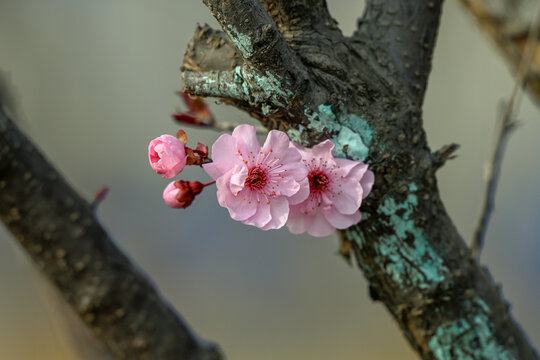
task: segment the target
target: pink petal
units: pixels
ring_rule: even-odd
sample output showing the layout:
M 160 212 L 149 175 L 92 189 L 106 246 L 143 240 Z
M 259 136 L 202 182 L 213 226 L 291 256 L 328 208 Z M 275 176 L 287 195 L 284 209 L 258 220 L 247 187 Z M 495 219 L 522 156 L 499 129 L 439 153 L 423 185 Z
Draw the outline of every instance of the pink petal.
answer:
M 323 215 L 321 211 L 317 211 L 310 225 L 307 229 L 308 233 L 313 236 L 320 237 L 328 236 L 334 233 L 336 229 L 329 223 Z
M 316 145 L 311 148 L 314 155 L 317 156 L 324 156 L 328 154 L 332 155 L 334 147 L 335 147 L 334 143 L 330 140 L 325 140 L 320 143 Z
M 345 229 L 357 223 L 361 220 L 362 216 L 360 211 L 356 211 L 355 213 L 351 214 L 342 214 L 334 209 L 330 209 L 326 210 L 323 210 L 323 215 L 328 221 L 331 225 L 338 229 Z
M 234 138 L 227 134 L 222 134 L 212 146 L 212 158 L 213 162 L 208 164 L 204 164 L 203 168 L 211 178 L 216 179 L 234 167 L 234 166 L 238 161 L 236 155 L 236 143 Z
M 253 193 L 248 189 L 244 189 L 239 194 L 235 196 L 233 195 L 227 198 L 226 206 L 229 211 L 230 216 L 235 220 L 240 221 L 244 221 L 249 218 L 253 216 L 256 212 L 258 208 L 258 204 L 256 198 Z
M 309 183 L 307 177 L 304 177 L 304 179 L 298 183 L 300 187 L 300 189 L 293 195 L 289 196 L 288 200 L 290 205 L 294 205 L 298 204 L 302 202 L 308 198 L 310 193 L 309 188 Z
M 353 177 L 359 180 L 363 177 L 368 168 L 368 165 L 364 163 L 354 161 L 347 159 L 336 158 L 335 160 L 336 164 L 340 167 L 343 172 L 339 175 L 346 177 Z
M 291 206 L 289 216 L 287 222 L 287 227 L 291 233 L 295 234 L 299 234 L 307 231 L 308 227 L 310 227 L 314 217 L 313 215 L 305 215 L 301 210 L 300 206 Z
M 227 207 L 228 200 L 234 196 L 230 190 L 229 186 L 230 182 L 230 179 L 232 175 L 232 171 L 230 171 L 219 177 L 216 181 L 217 193 L 217 197 L 219 205 L 223 207 Z
M 181 205 L 177 199 L 177 197 L 179 190 L 175 185 L 175 184 L 174 180 L 173 182 L 169 183 L 164 190 L 162 196 L 165 202 L 169 207 L 176 208 L 180 208 L 182 204 Z
M 307 178 L 308 172 L 307 168 L 302 163 L 299 162 L 286 164 L 279 168 L 280 172 L 279 176 L 289 177 L 290 178 L 297 182 L 300 182 Z
M 159 174 L 164 174 L 163 178 L 172 178 L 182 171 L 186 164 L 187 155 L 186 156 L 184 143 L 172 135 L 165 134 L 151 141 L 148 147 L 148 158 L 153 169 Z
M 256 203 L 256 211 L 253 216 L 243 221 L 246 224 L 255 226 L 261 228 L 270 222 L 272 219 L 270 204 L 267 203 L 267 199 L 261 199 L 258 203 L 255 201 L 252 203 Z
M 236 147 L 235 152 L 240 151 L 242 154 L 244 160 L 249 161 L 248 165 L 254 165 L 250 162 L 255 159 L 257 155 L 261 148 L 258 140 L 256 136 L 256 131 L 255 127 L 247 124 L 243 124 L 236 127 L 233 131 L 232 136 L 236 141 Z
M 369 170 L 368 169 L 360 181 L 362 188 L 363 192 L 362 196 L 363 198 L 367 197 L 369 193 L 370 193 L 373 186 L 374 185 L 375 177 L 373 172 Z
M 344 214 L 352 214 L 360 208 L 362 197 L 362 188 L 359 182 L 352 180 L 345 180 L 339 181 L 339 182 L 332 185 L 331 193 L 329 197 L 331 202 L 338 211 Z
M 230 185 L 230 189 L 232 193 L 236 195 L 238 193 L 243 189 L 244 189 L 245 182 L 248 175 L 248 168 L 244 165 L 236 165 L 233 170 L 233 175 L 231 176 Z
M 224 174 L 222 169 L 214 162 L 210 162 L 212 163 L 203 164 L 202 166 L 204 170 L 212 179 L 216 180 L 221 176 Z
M 292 196 L 299 192 L 300 188 L 300 184 L 293 178 L 289 176 L 284 176 L 283 178 L 279 177 L 273 177 L 274 180 L 279 181 L 279 183 L 276 183 L 272 188 L 278 196 L 283 196 L 287 197 Z
M 261 152 L 266 153 L 270 152 L 272 150 L 273 153 L 280 157 L 287 152 L 289 148 L 290 140 L 288 136 L 284 132 L 276 130 L 271 130 L 269 133 L 263 146 L 261 149 Z M 280 160 L 285 161 L 284 158 Z M 301 158 L 298 156 L 298 160 Z
M 322 161 L 329 161 L 333 162 L 334 160 L 333 154 L 334 144 L 331 140 L 326 140 L 316 145 L 311 149 L 313 158 L 321 158 Z
M 263 230 L 278 229 L 284 226 L 287 220 L 289 213 L 289 206 L 288 201 L 284 198 L 272 198 L 270 202 L 271 220 L 265 225 L 261 229 Z

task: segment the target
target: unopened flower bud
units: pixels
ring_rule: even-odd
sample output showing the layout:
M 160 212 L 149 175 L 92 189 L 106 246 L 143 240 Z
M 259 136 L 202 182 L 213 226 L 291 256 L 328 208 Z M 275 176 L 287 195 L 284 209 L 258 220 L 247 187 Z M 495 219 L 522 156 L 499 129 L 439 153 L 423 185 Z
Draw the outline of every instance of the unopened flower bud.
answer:
M 178 180 L 168 184 L 163 193 L 163 199 L 167 205 L 173 208 L 185 208 L 189 206 L 193 201 L 196 195 L 201 192 L 205 185 L 198 181 L 194 181 L 190 182 L 182 180 Z
M 171 178 L 179 174 L 185 166 L 187 158 L 185 148 L 185 144 L 177 138 L 171 135 L 163 135 L 151 141 L 148 148 L 148 155 L 151 166 L 157 174 L 163 174 L 163 178 Z

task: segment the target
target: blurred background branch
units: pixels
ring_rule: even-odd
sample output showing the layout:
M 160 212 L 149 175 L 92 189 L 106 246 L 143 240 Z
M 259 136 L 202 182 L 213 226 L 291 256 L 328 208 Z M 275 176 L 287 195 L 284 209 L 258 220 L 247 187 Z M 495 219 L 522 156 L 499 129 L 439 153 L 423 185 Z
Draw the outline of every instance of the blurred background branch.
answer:
M 484 242 L 490 218 L 495 206 L 495 198 L 497 186 L 501 170 L 503 156 L 505 147 L 509 136 L 511 132 L 516 126 L 517 122 L 514 118 L 519 106 L 518 96 L 523 87 L 526 86 L 534 56 L 537 51 L 538 39 L 540 32 L 540 2 L 537 2 L 537 6 L 532 24 L 530 25 L 526 43 L 520 60 L 514 85 L 508 101 L 503 105 L 501 110 L 502 116 L 499 130 L 492 159 L 488 165 L 486 196 L 483 209 L 472 242 L 472 249 L 473 255 L 478 259 L 480 255 Z
M 117 358 L 140 359 L 199 359 L 218 360 L 222 358 L 217 346 L 199 339 L 157 291 L 154 286 L 114 243 L 97 220 L 93 206 L 76 193 L 26 136 L 22 134 L 5 110 L 12 105 L 9 96 L 0 99 L 0 219 L 28 253 L 41 271 L 58 289 L 64 298 L 93 332 Z M 4 83 L 0 88 L 0 96 L 7 93 L 7 87 Z
M 501 54 L 509 65 L 513 73 L 518 73 L 521 60 L 526 52 L 527 42 L 531 33 L 535 33 L 533 24 L 534 22 L 538 0 L 497 0 L 493 1 L 479 0 L 459 0 L 476 20 L 479 26 L 491 39 L 496 45 Z M 532 98 L 540 105 L 540 49 L 534 49 L 530 63 L 530 67 L 527 73 L 526 82 L 527 87 Z

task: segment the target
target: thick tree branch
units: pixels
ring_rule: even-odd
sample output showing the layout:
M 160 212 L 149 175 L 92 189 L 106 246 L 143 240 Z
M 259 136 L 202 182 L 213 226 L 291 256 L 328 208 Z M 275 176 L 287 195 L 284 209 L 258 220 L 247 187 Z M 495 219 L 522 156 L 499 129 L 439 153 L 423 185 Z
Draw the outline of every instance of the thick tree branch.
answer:
M 206 25 L 202 26 L 197 26 L 193 37 L 187 47 L 184 57 L 184 60 L 181 71 L 221 71 L 232 70 L 238 65 L 243 64 L 243 58 L 224 32 L 215 30 Z
M 181 318 L 162 297 L 149 281 L 116 246 L 103 229 L 96 218 L 90 204 L 80 197 L 19 130 L 2 109 L 0 95 L 0 217 L 5 225 L 14 235 L 46 276 L 50 279 L 81 318 L 106 345 L 118 359 L 167 359 L 218 360 L 222 358 L 216 346 L 198 339 Z
M 312 29 L 313 36 L 297 43 L 291 41 L 291 48 L 302 62 L 311 80 L 308 92 L 299 92 L 287 81 L 267 88 L 267 92 L 293 91 L 296 95 L 294 103 L 275 106 L 264 115 L 262 103 L 231 102 L 236 106 L 253 114 L 267 127 L 285 130 L 292 140 L 303 145 L 313 145 L 324 139 L 332 139 L 337 155 L 368 163 L 376 175 L 376 182 L 372 192 L 362 205 L 364 220 L 358 225 L 343 232 L 344 240 L 350 242 L 342 250 L 352 248 L 358 264 L 370 283 L 370 293 L 374 299 L 382 301 L 399 325 L 414 349 L 425 359 L 538 359 L 536 354 L 510 316 L 507 305 L 486 270 L 478 265 L 448 216 L 438 194 L 435 172 L 451 154 L 453 147 L 432 155 L 428 146 L 422 124 L 422 105 L 441 11 L 441 0 L 371 0 L 353 38 L 345 38 L 332 29 Z M 240 24 L 239 18 L 231 15 L 229 5 L 236 3 L 235 13 L 242 14 L 253 6 L 253 2 L 227 1 L 220 7 L 210 7 L 223 28 L 230 29 Z M 258 58 L 257 71 L 278 71 L 271 59 Z M 280 62 L 281 72 L 294 71 L 286 62 Z M 238 41 L 238 32 L 228 31 L 233 41 Z M 241 33 L 255 34 L 254 30 Z
M 298 59 L 283 37 L 275 23 L 264 10 L 261 4 L 256 0 L 231 0 L 227 1 L 213 0 L 204 0 L 205 5 L 209 8 L 245 60 L 244 72 L 249 73 L 260 88 L 266 89 L 268 94 L 267 98 L 272 98 L 270 105 L 282 106 L 291 104 L 297 93 L 306 92 L 309 85 L 308 75 L 303 65 Z M 278 94 L 270 94 L 270 89 L 274 89 L 276 85 L 285 88 L 292 88 L 296 90 Z
M 322 33 L 327 33 L 331 31 L 341 34 L 336 21 L 331 17 L 325 0 L 261 0 L 268 13 L 276 23 L 288 42 L 294 46 L 299 43 L 306 42 L 308 38 L 315 35 L 320 29 Z
M 476 19 L 482 30 L 493 40 L 505 59 L 510 65 L 513 72 L 517 73 L 519 65 L 525 51 L 526 43 L 530 33 L 533 20 L 531 16 L 534 12 L 534 8 L 538 3 L 535 1 L 529 1 L 503 0 L 496 2 L 488 2 L 484 0 L 459 0 L 464 6 Z M 529 92 L 536 101 L 540 103 L 540 52 L 536 51 L 527 77 L 527 85 Z M 495 3 L 506 5 L 495 9 Z
M 364 16 L 358 22 L 358 27 L 352 38 L 362 47 L 377 51 L 371 54 L 381 67 L 388 69 L 409 92 L 412 100 L 421 104 L 423 100 L 429 74 L 431 70 L 431 61 L 436 39 L 442 5 L 442 0 L 368 0 Z M 374 48 L 373 44 L 378 44 Z
M 233 70 L 227 71 L 193 72 L 184 72 L 184 81 L 187 90 L 198 95 L 203 96 L 229 98 L 238 100 L 255 102 L 258 101 L 263 102 L 267 100 L 255 95 L 250 95 L 254 92 L 261 93 L 261 89 L 256 89 L 252 86 L 245 86 L 247 85 L 242 76 L 242 68 L 238 66 L 238 71 Z

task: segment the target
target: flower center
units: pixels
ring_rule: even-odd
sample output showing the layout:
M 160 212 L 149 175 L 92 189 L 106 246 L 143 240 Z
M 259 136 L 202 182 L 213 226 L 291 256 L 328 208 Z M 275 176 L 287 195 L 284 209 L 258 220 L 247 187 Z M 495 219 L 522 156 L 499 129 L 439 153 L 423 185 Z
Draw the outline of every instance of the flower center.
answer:
M 246 186 L 253 190 L 260 190 L 264 188 L 266 186 L 267 182 L 267 175 L 265 171 L 258 167 L 255 167 L 250 170 L 248 175 L 245 181 L 245 186 Z
M 312 171 L 308 174 L 308 178 L 310 187 L 310 192 L 313 193 L 318 193 L 326 191 L 329 185 L 329 180 L 327 176 L 327 175 L 320 171 L 314 170 L 316 171 Z

